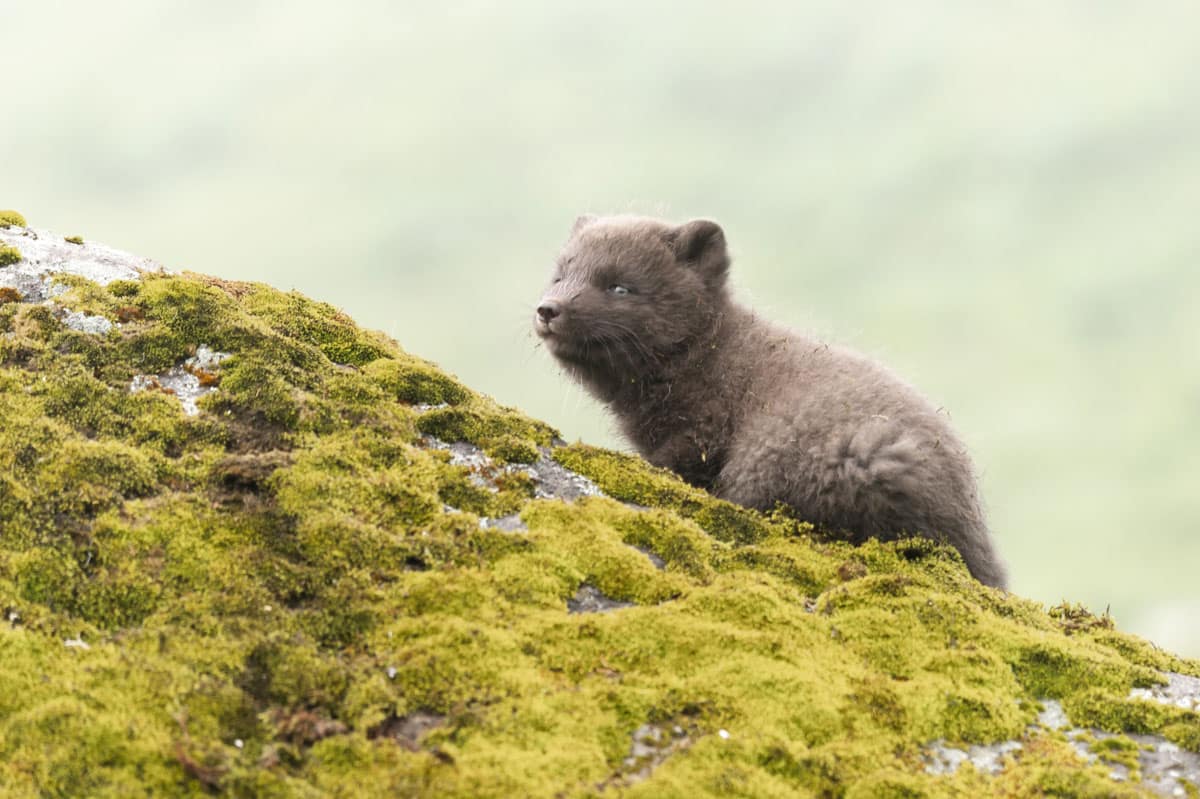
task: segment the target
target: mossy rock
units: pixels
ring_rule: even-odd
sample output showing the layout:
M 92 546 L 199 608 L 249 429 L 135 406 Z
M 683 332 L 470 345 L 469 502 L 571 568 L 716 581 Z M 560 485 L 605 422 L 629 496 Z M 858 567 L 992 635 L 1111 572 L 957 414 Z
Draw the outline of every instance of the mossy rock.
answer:
M 558 446 L 554 429 L 480 395 L 380 334 L 362 330 L 337 309 L 292 293 L 192 274 L 148 274 L 103 284 L 67 274 L 52 306 L 12 299 L 0 305 L 0 783 L 4 796 L 824 796 L 1138 796 L 1142 785 L 1112 781 L 1106 762 L 1132 763 L 1137 753 L 1123 736 L 1103 745 L 1102 761 L 1088 764 L 1062 734 L 1034 727 L 1041 701 L 1059 701 L 1076 725 L 1122 734 L 1159 736 L 1193 752 L 1200 749 L 1200 719 L 1195 712 L 1129 696 L 1174 674 L 1200 674 L 1200 664 L 1173 657 L 1072 605 L 1053 610 L 973 581 L 954 552 L 921 540 L 856 546 L 815 537 L 810 527 L 782 512 L 767 516 L 720 501 L 635 458 L 581 445 Z M 1023 744 L 997 775 L 966 767 L 944 776 L 927 769 L 928 747 L 1010 741 Z M 192 415 L 162 381 L 188 373 L 205 389 Z M 84 333 L 66 323 L 62 308 L 112 320 L 106 334 Z M 229 356 L 217 365 L 197 366 L 201 345 Z M 572 612 L 587 592 L 611 612 Z M 553 476 L 585 496 L 556 499 Z

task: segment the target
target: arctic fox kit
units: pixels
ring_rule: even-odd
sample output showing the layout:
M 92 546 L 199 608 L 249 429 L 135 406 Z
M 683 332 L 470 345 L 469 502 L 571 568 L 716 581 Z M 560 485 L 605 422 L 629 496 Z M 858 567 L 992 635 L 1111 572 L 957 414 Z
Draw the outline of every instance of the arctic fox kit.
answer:
M 730 501 L 767 511 L 780 501 L 794 508 L 800 518 L 849 534 L 852 540 L 920 534 L 950 543 L 961 553 L 971 573 L 984 584 L 1004 588 L 1007 576 L 984 522 L 971 461 L 944 414 L 905 382 L 868 357 L 803 336 L 763 319 L 732 300 L 725 284 L 730 262 L 722 229 L 712 221 L 696 220 L 675 226 L 650 217 L 579 217 L 562 251 L 533 320 L 536 332 L 563 368 L 613 412 L 625 436 L 649 460 Z

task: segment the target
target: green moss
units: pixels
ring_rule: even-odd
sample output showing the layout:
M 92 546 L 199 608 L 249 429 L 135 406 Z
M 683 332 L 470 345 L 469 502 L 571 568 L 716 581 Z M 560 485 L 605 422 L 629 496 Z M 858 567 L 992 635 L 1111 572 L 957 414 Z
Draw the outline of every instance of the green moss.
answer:
M 27 227 L 26 219 L 19 212 L 12 210 L 0 210 L 0 228 L 7 228 L 11 226 Z
M 1141 748 L 1137 743 L 1124 736 L 1117 736 L 1088 742 L 1090 750 L 1107 763 L 1122 765 L 1134 771 L 1139 768 L 1138 756 Z
M 58 514 L 86 515 L 119 503 L 124 499 L 147 495 L 159 489 L 159 477 L 165 473 L 155 456 L 141 449 L 118 442 L 69 439 L 61 445 L 53 458 L 38 464 L 32 472 L 38 486 L 41 499 L 51 505 Z
M 430 364 L 416 359 L 394 360 L 374 360 L 364 368 L 364 375 L 397 399 L 408 404 L 438 405 L 444 403 L 454 405 L 464 402 L 471 396 L 471 392 Z
M 537 461 L 539 456 L 538 448 L 531 440 L 519 438 L 517 436 L 505 434 L 491 439 L 486 442 L 485 451 L 487 455 L 502 462 L 513 463 L 533 463 Z
M 810 531 L 812 527 L 775 517 L 765 517 L 755 512 L 715 498 L 706 492 L 688 485 L 671 472 L 653 467 L 636 457 L 607 451 L 580 444 L 555 450 L 554 457 L 560 463 L 591 478 L 608 494 L 618 499 L 650 507 L 666 507 L 694 520 L 711 535 L 720 540 L 747 543 L 760 540 L 779 532 L 798 534 Z
M 486 449 L 491 448 L 518 454 L 526 453 L 538 446 L 548 446 L 558 433 L 547 425 L 534 421 L 514 410 L 498 406 L 485 398 L 478 398 L 466 405 L 430 409 L 421 415 L 418 421 L 418 429 L 423 433 L 448 441 L 468 441 Z
M 82 245 L 84 242 L 83 237 L 77 235 L 73 236 L 68 236 L 63 238 L 66 242 L 78 245 Z
M 135 296 L 140 292 L 141 286 L 140 281 L 126 280 L 114 280 L 107 285 L 108 292 L 114 297 L 118 297 L 122 298 Z
M 690 584 L 682 575 L 658 570 L 644 554 L 626 545 L 612 523 L 613 518 L 624 515 L 624 510 L 610 500 L 591 499 L 570 506 L 557 502 L 538 502 L 528 507 L 522 517 L 531 529 L 530 539 L 538 544 L 551 535 L 554 541 L 544 541 L 544 546 L 570 556 L 570 560 L 580 576 L 579 583 L 588 582 L 613 599 L 652 604 L 678 598 L 688 591 Z M 578 584 L 565 586 L 568 590 L 564 600 L 578 588 Z
M 222 369 L 221 391 L 208 404 L 214 413 L 236 413 L 245 418 L 262 421 L 272 426 L 292 431 L 297 428 L 303 409 L 301 397 L 285 377 L 280 375 L 269 360 L 238 356 Z
M 10 560 L 10 568 L 14 576 L 17 590 L 22 599 L 47 606 L 53 609 L 73 607 L 76 591 L 84 576 L 75 557 L 56 549 L 36 548 L 17 555 Z
M 252 314 L 264 320 L 274 329 L 285 336 L 318 347 L 325 356 L 335 363 L 361 366 L 386 355 L 394 347 L 379 334 L 360 330 L 351 319 L 331 305 L 315 302 L 293 292 L 286 294 L 264 287 L 255 287 L 241 299 L 241 304 Z
M 667 569 L 681 571 L 703 584 L 710 582 L 715 574 L 713 564 L 722 561 L 715 553 L 723 548 L 694 523 L 662 511 L 628 512 L 614 515 L 613 526 L 619 532 L 624 543 L 654 554 L 663 560 Z
M 20 262 L 23 257 L 20 251 L 14 247 L 6 245 L 0 245 L 0 267 L 11 265 Z
M 530 463 L 555 442 L 554 430 L 475 392 L 326 305 L 264 287 L 190 275 L 159 275 L 102 285 L 62 276 L 65 304 L 123 322 L 109 336 L 87 336 L 65 328 L 48 305 L 0 304 L 0 606 L 14 621 L 0 622 L 0 784 L 12 795 L 515 796 L 654 796 L 824 796 L 1136 795 L 1107 778 L 1108 766 L 1082 763 L 1065 739 L 1028 733 L 1038 698 L 1060 698 L 1075 723 L 1119 733 L 1151 732 L 1200 751 L 1200 722 L 1194 712 L 1127 698 L 1131 687 L 1156 684 L 1163 670 L 1200 671 L 1072 605 L 1051 610 L 975 583 L 955 552 L 922 539 L 862 545 L 823 540 L 785 513 L 762 514 L 722 502 L 633 457 L 579 445 L 552 450 L 558 463 L 592 477 L 608 495 L 568 503 L 537 498 L 529 474 L 505 463 Z M 185 417 L 175 396 L 127 390 L 133 377 L 181 365 L 201 343 L 228 354 L 197 417 Z M 949 778 L 924 773 L 922 747 L 937 738 L 960 744 L 1022 739 L 1021 756 L 996 778 L 965 767 Z M 626 764 L 635 731 L 650 723 L 687 737 L 641 783 Z M 491 466 L 457 466 L 425 437 L 476 443 L 496 460 Z M 566 605 L 584 585 L 631 606 L 603 614 L 568 614 Z M 514 515 L 529 529 L 506 533 L 483 520 Z M 1103 755 L 1126 764 L 1132 751 L 1117 737 Z

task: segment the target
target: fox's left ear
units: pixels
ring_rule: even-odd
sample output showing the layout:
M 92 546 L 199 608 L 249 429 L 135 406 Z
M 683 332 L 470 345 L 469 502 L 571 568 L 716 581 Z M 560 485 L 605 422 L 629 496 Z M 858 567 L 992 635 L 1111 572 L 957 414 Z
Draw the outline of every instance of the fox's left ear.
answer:
M 677 259 L 687 267 L 695 269 L 710 287 L 720 285 L 726 277 L 730 263 L 725 237 L 721 227 L 713 221 L 697 218 L 673 229 L 668 235 L 668 240 L 675 252 Z
M 577 217 L 570 231 L 570 235 L 574 236 L 580 232 L 581 230 L 590 225 L 596 220 L 596 216 L 589 214 L 584 214 Z

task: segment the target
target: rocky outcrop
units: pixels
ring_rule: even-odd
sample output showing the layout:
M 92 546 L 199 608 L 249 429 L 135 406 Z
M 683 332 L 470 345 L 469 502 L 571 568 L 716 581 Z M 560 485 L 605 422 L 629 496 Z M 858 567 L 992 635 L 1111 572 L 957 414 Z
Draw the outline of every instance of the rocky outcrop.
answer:
M 1197 792 L 1199 664 L 1174 657 L 1076 606 L 1045 607 L 973 582 L 955 553 L 921 539 L 856 547 L 821 537 L 783 512 L 765 516 L 715 499 L 632 457 L 560 441 L 550 427 L 492 401 L 325 304 L 263 286 L 177 272 L 90 242 L 71 242 L 9 216 L 0 245 L 18 253 L 0 268 L 0 785 L 11 796 L 231 795 L 236 796 L 1127 796 Z

